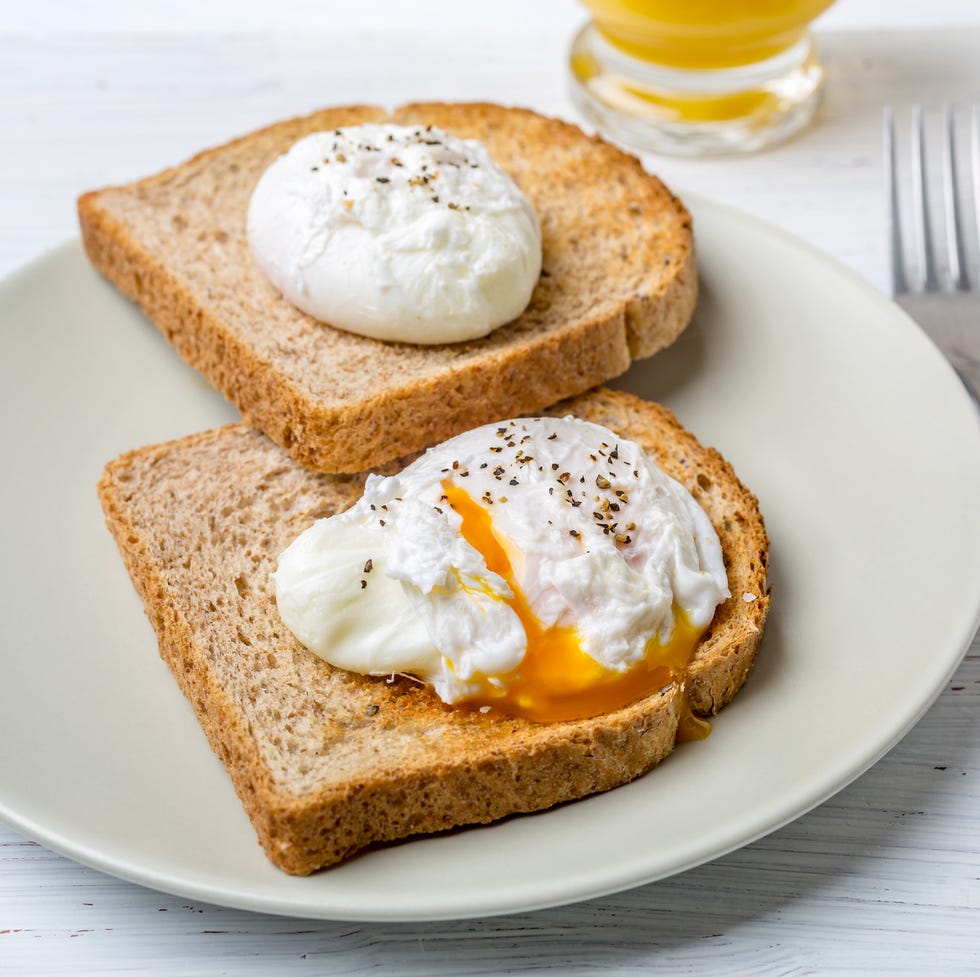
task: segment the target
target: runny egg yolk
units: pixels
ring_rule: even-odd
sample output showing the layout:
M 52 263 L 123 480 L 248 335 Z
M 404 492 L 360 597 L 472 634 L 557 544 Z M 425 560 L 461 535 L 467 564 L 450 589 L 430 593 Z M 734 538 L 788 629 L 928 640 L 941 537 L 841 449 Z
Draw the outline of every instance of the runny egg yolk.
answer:
M 623 673 L 607 669 L 582 650 L 577 630 L 571 626 L 542 627 L 520 588 L 504 546 L 494 531 L 490 513 L 465 491 L 448 480 L 442 483 L 445 498 L 461 518 L 461 534 L 485 559 L 488 569 L 505 579 L 515 595 L 507 601 L 524 626 L 528 645 L 523 661 L 513 672 L 500 677 L 501 686 L 486 684 L 486 694 L 470 702 L 510 715 L 518 715 L 541 723 L 585 718 L 616 710 L 665 687 L 682 677 L 700 634 L 675 607 L 676 624 L 668 644 L 662 645 L 652 637 L 644 662 Z M 707 724 L 688 714 L 682 722 L 681 738 L 699 738 L 707 734 Z

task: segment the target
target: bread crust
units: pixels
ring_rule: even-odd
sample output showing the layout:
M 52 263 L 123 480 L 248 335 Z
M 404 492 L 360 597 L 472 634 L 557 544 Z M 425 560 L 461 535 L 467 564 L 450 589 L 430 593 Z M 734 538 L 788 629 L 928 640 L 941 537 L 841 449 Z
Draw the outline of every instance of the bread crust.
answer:
M 77 204 L 84 248 L 94 266 L 139 305 L 181 355 L 239 408 L 245 420 L 262 430 L 302 464 L 321 471 L 356 472 L 425 447 L 481 423 L 537 410 L 623 373 L 633 358 L 648 356 L 672 342 L 690 320 L 696 300 L 697 280 L 690 216 L 680 202 L 633 157 L 567 123 L 526 110 L 483 103 L 417 103 L 387 113 L 370 105 L 333 108 L 276 124 L 200 154 L 178 166 L 131 184 L 83 193 Z M 268 164 L 305 133 L 368 121 L 433 124 L 464 138 L 480 138 L 533 202 L 543 228 L 545 270 L 523 315 L 486 338 L 431 348 L 384 342 L 345 333 L 314 321 L 282 300 L 253 263 L 245 236 L 245 212 L 253 186 Z
M 213 749 L 225 765 L 268 857 L 287 873 L 306 875 L 374 844 L 545 808 L 625 783 L 651 769 L 672 751 L 684 709 L 711 715 L 731 700 L 751 670 L 769 605 L 767 580 L 768 540 L 756 500 L 716 451 L 702 446 L 663 408 L 621 392 L 599 389 L 558 405 L 547 413 L 573 413 L 639 442 L 699 499 L 719 533 L 732 592 L 696 649 L 687 679 L 607 715 L 562 723 L 535 723 L 446 706 L 427 688 L 409 680 L 362 677 L 334 668 L 298 644 L 279 621 L 269 576 L 280 551 L 314 519 L 346 508 L 358 498 L 365 476 L 317 474 L 298 465 L 262 434 L 242 424 L 127 453 L 107 465 L 98 488 L 106 519 L 158 637 L 160 652 L 190 703 Z

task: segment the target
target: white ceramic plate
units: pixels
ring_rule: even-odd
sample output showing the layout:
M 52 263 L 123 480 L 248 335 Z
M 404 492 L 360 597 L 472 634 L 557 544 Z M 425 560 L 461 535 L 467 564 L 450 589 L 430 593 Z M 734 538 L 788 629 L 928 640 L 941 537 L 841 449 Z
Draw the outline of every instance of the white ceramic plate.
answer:
M 668 404 L 701 439 L 720 448 L 759 497 L 772 540 L 773 609 L 755 673 L 706 741 L 685 745 L 652 774 L 620 789 L 544 813 L 390 846 L 304 880 L 284 875 L 265 861 L 231 785 L 156 651 L 155 640 L 103 522 L 94 487 L 104 462 L 121 451 L 234 419 L 236 413 L 173 353 L 150 323 L 91 270 L 75 242 L 55 251 L 0 286 L 0 402 L 6 423 L 0 591 L 5 605 L 0 672 L 0 816 L 49 847 L 117 876 L 188 897 L 256 910 L 309 917 L 392 920 L 477 916 L 555 905 L 615 891 L 676 873 L 750 842 L 821 802 L 869 767 L 910 728 L 944 686 L 975 632 L 980 604 L 980 423 L 964 392 L 940 355 L 902 314 L 854 276 L 780 232 L 706 201 L 693 200 L 704 284 L 696 321 L 674 348 L 631 370 L 620 385 Z

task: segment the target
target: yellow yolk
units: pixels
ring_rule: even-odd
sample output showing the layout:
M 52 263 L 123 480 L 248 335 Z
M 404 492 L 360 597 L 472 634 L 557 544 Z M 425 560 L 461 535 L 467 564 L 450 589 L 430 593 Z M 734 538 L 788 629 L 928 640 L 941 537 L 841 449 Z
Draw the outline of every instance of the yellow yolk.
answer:
M 489 569 L 506 580 L 515 596 L 507 601 L 524 626 L 528 645 L 523 661 L 512 673 L 501 677 L 503 688 L 487 683 L 485 695 L 472 703 L 540 722 L 549 722 L 585 718 L 613 711 L 661 689 L 682 678 L 701 632 L 690 625 L 685 616 L 675 607 L 676 624 L 670 640 L 665 646 L 652 639 L 644 662 L 623 674 L 607 669 L 583 651 L 576 628 L 569 626 L 543 627 L 531 609 L 516 580 L 506 549 L 494 532 L 490 513 L 465 491 L 447 480 L 441 484 L 447 501 L 462 519 L 461 534 L 482 555 Z M 692 739 L 707 735 L 707 724 L 688 714 L 682 723 L 681 738 Z

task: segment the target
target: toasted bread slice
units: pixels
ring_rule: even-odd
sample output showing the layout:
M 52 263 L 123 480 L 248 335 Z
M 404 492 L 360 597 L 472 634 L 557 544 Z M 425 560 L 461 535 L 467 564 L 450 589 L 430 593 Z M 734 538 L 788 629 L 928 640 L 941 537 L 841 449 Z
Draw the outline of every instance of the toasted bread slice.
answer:
M 136 300 L 183 357 L 240 408 L 242 415 L 303 464 L 321 471 L 356 472 L 409 453 L 483 423 L 538 410 L 625 372 L 633 357 L 644 357 L 671 343 L 691 319 L 697 288 L 690 219 L 684 207 L 634 158 L 568 124 L 527 111 L 484 104 L 421 104 L 404 106 L 389 114 L 372 107 L 334 108 L 258 131 L 142 181 L 84 194 L 78 204 L 83 241 L 90 259 L 124 294 Z M 337 330 L 311 319 L 282 299 L 251 259 L 245 232 L 246 208 L 256 181 L 271 162 L 307 133 L 370 121 L 436 125 L 459 137 L 480 139 L 531 200 L 543 226 L 544 270 L 528 307 L 518 319 L 480 340 L 431 347 L 382 342 Z
M 375 843 L 540 809 L 625 783 L 653 767 L 672 750 L 685 708 L 713 714 L 732 698 L 751 669 L 768 609 L 767 571 L 768 541 L 756 501 L 717 452 L 702 446 L 664 408 L 602 388 L 553 408 L 600 423 L 644 445 L 667 472 L 685 484 L 704 507 L 720 535 L 732 596 L 720 607 L 695 652 L 686 680 L 612 713 L 582 720 L 541 724 L 445 706 L 429 688 L 412 681 L 361 676 L 333 667 L 298 644 L 279 619 L 270 575 L 282 550 L 315 519 L 347 508 L 360 494 L 363 476 L 311 473 L 256 430 L 239 424 L 128 453 L 108 465 L 98 488 L 106 517 L 159 639 L 160 651 L 190 702 L 214 750 L 225 764 L 269 858 L 288 873 L 307 874 Z
M 107 520 L 159 639 L 160 651 L 190 702 L 214 750 L 225 764 L 268 857 L 286 872 L 305 874 L 338 861 L 370 844 L 536 810 L 617 786 L 647 771 L 670 753 L 686 710 L 713 715 L 735 695 L 751 669 L 769 606 L 767 575 L 768 539 L 756 501 L 717 452 L 702 446 L 663 408 L 623 393 L 600 389 L 556 406 L 550 413 L 575 413 L 641 443 L 667 472 L 686 485 L 709 514 L 721 540 L 732 596 L 719 608 L 696 650 L 686 679 L 611 714 L 570 722 L 541 724 L 445 706 L 429 689 L 407 679 L 371 678 L 336 669 L 301 646 L 280 622 L 270 575 L 281 551 L 315 519 L 345 509 L 359 497 L 365 476 L 318 474 L 305 469 L 260 433 L 242 424 L 127 453 L 108 465 L 98 488 Z

